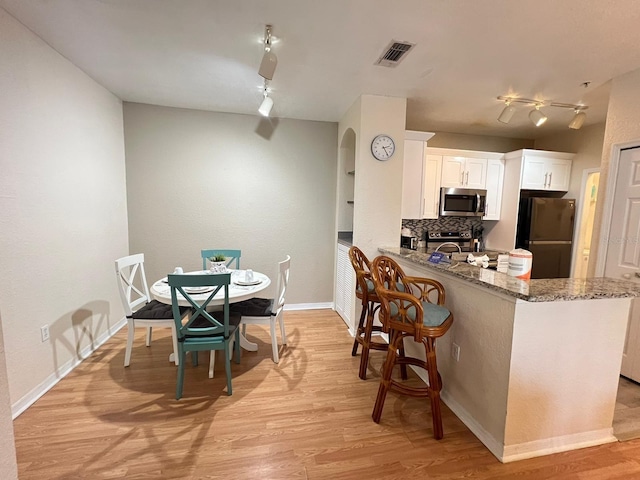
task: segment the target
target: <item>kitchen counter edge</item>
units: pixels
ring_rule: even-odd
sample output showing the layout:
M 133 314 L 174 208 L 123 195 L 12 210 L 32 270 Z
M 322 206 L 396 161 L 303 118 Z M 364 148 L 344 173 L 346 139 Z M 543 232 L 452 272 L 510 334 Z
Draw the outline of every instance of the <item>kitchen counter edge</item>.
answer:
M 397 247 L 381 247 L 377 250 L 383 254 L 400 258 L 426 268 L 462 279 L 474 284 L 529 302 L 544 302 L 633 297 L 640 296 L 640 285 L 632 282 L 604 277 L 540 279 L 522 280 L 503 273 L 470 265 L 464 262 L 455 262 L 444 264 L 435 264 L 428 262 L 429 254 Z

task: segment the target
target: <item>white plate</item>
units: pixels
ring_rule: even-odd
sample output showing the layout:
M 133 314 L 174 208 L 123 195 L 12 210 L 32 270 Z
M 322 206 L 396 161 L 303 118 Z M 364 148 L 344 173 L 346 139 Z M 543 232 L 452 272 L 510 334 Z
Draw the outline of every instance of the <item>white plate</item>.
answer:
M 241 286 L 251 286 L 256 285 L 261 283 L 261 280 L 254 280 L 249 282 L 240 280 L 235 280 L 234 283 Z
M 187 293 L 198 294 L 213 291 L 214 288 L 209 286 L 203 286 L 199 287 L 184 287 L 184 291 Z

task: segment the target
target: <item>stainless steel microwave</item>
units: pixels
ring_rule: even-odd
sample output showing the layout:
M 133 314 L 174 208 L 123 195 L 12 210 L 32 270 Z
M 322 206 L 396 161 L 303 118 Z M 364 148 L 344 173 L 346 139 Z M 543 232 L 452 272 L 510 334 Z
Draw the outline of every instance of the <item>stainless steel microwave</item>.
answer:
M 440 216 L 484 216 L 486 205 L 486 190 L 457 188 L 449 188 L 441 187 L 440 210 Z

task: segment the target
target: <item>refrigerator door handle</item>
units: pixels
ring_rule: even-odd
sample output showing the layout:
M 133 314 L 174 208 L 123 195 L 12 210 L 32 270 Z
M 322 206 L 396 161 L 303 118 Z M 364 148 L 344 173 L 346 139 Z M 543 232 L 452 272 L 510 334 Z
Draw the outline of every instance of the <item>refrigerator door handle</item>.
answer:
M 569 241 L 559 241 L 548 240 L 544 241 L 529 241 L 528 243 L 531 245 L 563 245 L 572 244 L 572 241 L 568 240 Z

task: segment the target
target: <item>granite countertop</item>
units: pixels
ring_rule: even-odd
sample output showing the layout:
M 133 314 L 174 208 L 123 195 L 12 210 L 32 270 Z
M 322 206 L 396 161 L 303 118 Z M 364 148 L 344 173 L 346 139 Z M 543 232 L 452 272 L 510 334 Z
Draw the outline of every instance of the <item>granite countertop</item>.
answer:
M 417 251 L 396 247 L 383 247 L 378 250 L 384 254 L 394 257 L 398 257 L 424 267 L 433 269 L 444 274 L 451 275 L 500 293 L 531 302 L 543 302 L 611 298 L 635 297 L 640 296 L 640 285 L 633 282 L 603 277 L 596 277 L 585 279 L 570 278 L 521 280 L 503 273 L 470 265 L 465 262 L 458 262 L 435 264 L 428 262 L 429 254 Z

